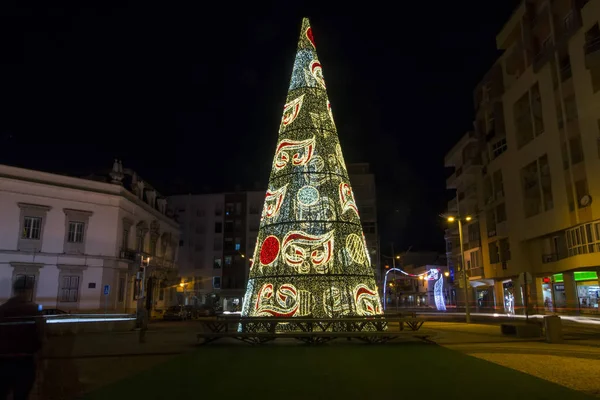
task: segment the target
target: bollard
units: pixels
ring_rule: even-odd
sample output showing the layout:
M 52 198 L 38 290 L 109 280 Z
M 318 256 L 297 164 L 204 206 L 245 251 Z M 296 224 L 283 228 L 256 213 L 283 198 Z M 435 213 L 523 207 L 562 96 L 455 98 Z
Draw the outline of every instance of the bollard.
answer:
M 562 326 L 561 320 L 559 316 L 554 315 L 550 316 L 544 316 L 544 324 L 546 335 L 546 339 L 548 343 L 563 343 Z

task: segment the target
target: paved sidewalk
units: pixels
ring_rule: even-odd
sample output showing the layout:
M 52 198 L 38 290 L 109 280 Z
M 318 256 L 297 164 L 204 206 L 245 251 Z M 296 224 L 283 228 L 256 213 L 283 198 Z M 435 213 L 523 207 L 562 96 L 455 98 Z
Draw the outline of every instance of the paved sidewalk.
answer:
M 427 322 L 427 330 L 433 332 L 431 340 L 438 344 L 453 350 L 457 351 L 532 375 L 600 398 L 600 332 L 585 339 L 577 340 L 567 340 L 562 344 L 554 344 L 548 343 L 543 339 L 519 339 L 501 334 L 499 325 L 472 324 L 443 322 Z
M 50 337 L 44 352 L 43 377 L 39 378 L 32 394 L 32 400 L 42 399 L 47 400 L 78 398 L 82 394 L 111 383 L 124 379 L 132 374 L 146 370 L 163 363 L 176 356 L 196 349 L 194 330 L 175 330 L 157 331 L 149 330 L 146 335 L 146 343 L 139 343 L 138 332 L 93 333 Z

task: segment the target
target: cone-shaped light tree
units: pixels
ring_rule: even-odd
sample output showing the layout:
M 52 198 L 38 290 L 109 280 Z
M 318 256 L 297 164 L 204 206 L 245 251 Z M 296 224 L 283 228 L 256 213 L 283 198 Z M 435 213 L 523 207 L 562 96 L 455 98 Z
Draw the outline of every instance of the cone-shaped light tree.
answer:
M 336 318 L 343 316 L 364 316 L 381 314 L 381 304 L 363 233 L 358 210 L 350 183 L 332 114 L 321 65 L 317 56 L 313 34 L 308 19 L 303 21 L 286 102 L 284 108 L 259 230 L 242 311 L 243 316 Z

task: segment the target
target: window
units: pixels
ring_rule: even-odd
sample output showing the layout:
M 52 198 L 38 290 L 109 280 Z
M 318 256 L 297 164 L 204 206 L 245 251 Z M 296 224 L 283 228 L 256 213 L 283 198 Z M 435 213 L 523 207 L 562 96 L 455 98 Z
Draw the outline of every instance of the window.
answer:
M 374 208 L 371 206 L 363 206 L 365 207 L 361 207 L 361 216 L 362 218 L 373 217 L 374 215 Z
M 198 209 L 196 212 L 196 216 L 199 217 L 204 217 L 206 213 L 204 209 Z
M 22 238 L 25 239 L 35 240 L 39 240 L 41 235 L 41 230 L 42 218 L 38 217 L 27 217 L 27 215 L 24 219 L 24 228 L 22 234 Z
M 204 234 L 206 231 L 206 226 L 203 224 L 196 226 L 196 234 Z
M 510 250 L 509 240 L 506 238 L 499 240 L 500 260 L 500 261 L 504 263 L 505 262 L 510 261 L 511 257 Z
M 538 159 L 541 186 L 543 203 L 544 209 L 546 211 L 553 209 L 553 198 L 551 182 L 550 170 L 547 155 L 544 155 Z
M 234 226 L 233 221 L 226 221 L 225 224 L 225 231 L 226 233 L 230 233 L 233 232 L 233 228 Z
M 571 156 L 571 165 L 575 165 L 583 161 L 584 158 L 581 137 L 578 133 L 578 135 L 574 137 L 569 139 L 570 150 Z
M 536 137 L 540 135 L 544 132 L 543 116 L 542 111 L 542 103 L 540 94 L 539 89 L 539 85 L 536 83 L 531 89 L 531 107 L 533 119 L 534 131 Z
M 125 292 L 126 280 L 124 276 L 120 276 L 122 277 L 119 277 L 119 285 L 118 290 L 117 301 L 120 303 L 124 302 L 125 294 Z
M 491 265 L 492 264 L 496 264 L 500 262 L 500 260 L 497 243 L 496 242 L 492 242 L 488 244 L 489 252 L 489 256 Z
M 233 239 L 231 238 L 225 238 L 224 245 L 224 250 L 227 251 L 232 251 L 234 247 L 233 244 Z
M 18 250 L 25 251 L 41 251 L 46 214 L 52 208 L 47 206 L 34 204 L 22 203 L 18 203 L 18 207 L 20 208 L 20 224 L 18 236 Z
M 592 222 L 584 225 L 580 225 L 574 228 L 567 230 L 566 233 L 568 256 L 572 256 L 581 254 L 592 253 L 600 251 L 600 223 L 595 223 L 592 230 Z
M 241 246 L 241 239 L 238 237 L 236 237 L 235 240 L 234 250 L 239 251 Z
M 14 277 L 14 287 L 18 289 L 27 289 L 28 293 L 28 300 L 33 302 L 34 296 L 36 275 L 34 274 L 22 273 L 24 274 L 16 274 Z
M 216 222 L 215 225 L 215 233 L 222 233 L 222 223 L 220 222 Z
M 128 249 L 129 235 L 129 227 L 125 227 L 123 228 L 122 239 L 122 249 L 124 250 Z
M 467 228 L 468 234 L 468 242 L 470 243 L 474 243 L 479 241 L 479 224 L 478 222 L 474 222 L 470 224 L 469 224 Z M 476 247 L 471 245 L 470 247 Z
M 575 120 L 578 118 L 578 113 L 577 106 L 575 98 L 575 94 L 570 96 L 564 99 L 564 103 L 566 115 L 566 118 L 567 122 Z
M 531 110 L 529 98 L 529 92 L 525 92 L 520 99 L 516 101 L 513 107 L 514 109 L 514 121 L 516 130 L 517 148 L 520 149 L 534 138 L 531 116 Z
M 179 240 L 179 247 L 183 247 L 184 245 L 184 240 Z
M 578 203 L 578 208 L 582 208 L 582 206 L 580 203 L 581 198 L 586 195 L 588 194 L 587 180 L 585 178 L 575 182 L 576 198 L 576 199 Z
M 496 208 L 496 222 L 499 223 L 505 222 L 507 218 L 506 214 L 505 203 L 500 203 Z
M 495 194 L 495 198 L 498 199 L 504 197 L 503 178 L 502 174 L 502 170 L 498 170 L 493 173 L 493 186 Z
M 235 215 L 239 215 L 238 216 L 242 214 L 242 203 L 238 202 L 235 205 Z
M 213 267 L 214 269 L 218 269 L 222 268 L 222 259 L 219 257 L 214 257 L 213 263 Z
M 204 246 L 203 243 L 197 243 L 195 246 L 195 252 L 202 252 L 200 251 L 204 250 Z
M 69 222 L 68 231 L 68 236 L 67 241 L 70 243 L 82 243 L 83 241 L 84 229 L 85 224 L 82 222 Z
M 91 211 L 70 209 L 62 209 L 65 214 L 65 228 L 64 251 L 66 253 L 70 253 L 81 254 L 85 253 L 85 238 L 89 225 L 89 219 L 92 214 Z
M 78 295 L 80 276 L 62 276 L 61 280 L 60 297 L 60 302 L 77 302 L 79 297 Z
M 363 222 L 363 230 L 365 234 L 372 234 L 376 233 L 375 224 L 374 222 Z
M 225 215 L 228 216 L 232 216 L 233 214 L 234 208 L 234 204 L 232 203 L 227 203 L 225 206 Z
M 490 208 L 486 213 L 486 221 L 487 225 L 488 237 L 492 237 L 496 236 L 496 221 L 495 208 Z
M 242 232 L 242 221 L 238 219 L 239 220 L 235 220 L 234 225 L 235 232 L 240 233 L 238 232 Z
M 232 256 L 225 256 L 225 266 L 230 266 L 232 263 Z
M 485 204 L 489 204 L 494 200 L 492 181 L 489 175 L 484 178 L 483 187 L 483 191 Z
M 221 216 L 223 215 L 223 211 L 220 207 L 216 207 L 215 210 L 215 215 L 217 216 Z
M 492 144 L 492 159 L 496 159 L 498 157 L 507 150 L 507 145 L 506 138 L 502 138 Z
M 218 238 L 215 238 L 214 240 L 214 244 L 213 248 L 215 251 L 219 251 L 222 250 L 222 239 Z
M 482 267 L 481 256 L 481 250 L 477 250 L 470 253 L 471 270 L 472 269 L 476 269 Z
M 539 187 L 539 180 L 537 160 L 524 167 L 521 171 L 522 188 L 523 192 L 525 217 L 531 217 L 541 212 L 541 195 Z
M 213 277 L 213 288 L 216 289 L 220 289 L 221 287 L 221 277 L 217 276 L 215 277 Z

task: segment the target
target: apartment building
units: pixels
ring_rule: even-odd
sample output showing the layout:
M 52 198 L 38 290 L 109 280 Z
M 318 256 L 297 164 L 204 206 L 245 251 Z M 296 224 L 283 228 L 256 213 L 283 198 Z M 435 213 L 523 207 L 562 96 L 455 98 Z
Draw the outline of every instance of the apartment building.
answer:
M 521 312 L 526 305 L 531 311 L 546 312 L 597 313 L 600 294 L 597 275 L 600 271 L 600 205 L 593 201 L 600 192 L 600 185 L 592 179 L 600 164 L 600 0 L 555 0 L 551 1 L 523 1 L 497 36 L 497 46 L 504 52 L 475 90 L 475 114 L 474 131 L 467 134 L 446 156 L 446 166 L 456 168 L 447 182 L 448 189 L 457 189 L 457 207 L 452 200 L 448 208 L 449 213 L 474 216 L 464 227 L 465 260 L 474 297 L 499 311 Z M 448 251 L 454 260 L 459 260 L 456 235 L 447 234 Z M 479 247 L 473 250 L 470 226 L 479 226 Z M 473 207 L 468 200 L 468 187 L 473 187 Z M 467 180 L 467 165 L 473 172 L 473 180 Z M 482 258 L 470 256 L 478 250 Z
M 156 190 L 133 171 L 123 168 L 121 162 L 115 161 L 110 174 L 95 176 L 84 179 L 8 166 L 0 164 L 0 303 L 12 296 L 12 284 L 20 275 L 25 277 L 24 283 L 31 291 L 31 300 L 47 308 L 56 308 L 66 311 L 106 312 L 134 312 L 141 294 L 140 256 L 151 259 L 146 269 L 144 305 L 151 311 L 168 307 L 174 299 L 177 282 L 176 264 L 179 236 L 179 226 L 168 213 L 167 202 Z
M 377 203 L 375 177 L 370 171 L 368 163 L 352 163 L 347 165 L 347 169 L 352 187 L 360 214 L 361 221 L 372 265 L 378 285 L 382 283 L 382 271 L 379 248 L 379 240 L 377 216 Z
M 182 287 L 180 292 L 186 304 L 206 304 L 222 306 L 224 311 L 234 311 L 239 309 L 245 292 L 249 269 L 256 243 L 260 221 L 260 217 L 265 197 L 265 191 L 240 191 L 231 193 L 175 195 L 168 199 L 181 226 L 181 238 L 179 242 L 180 260 L 179 265 Z

